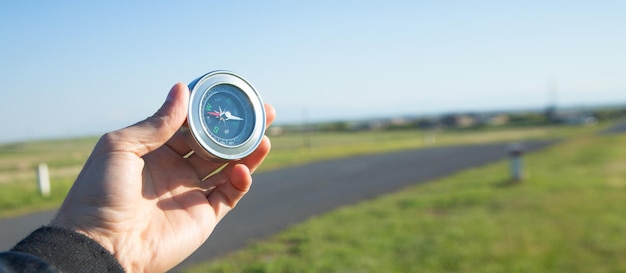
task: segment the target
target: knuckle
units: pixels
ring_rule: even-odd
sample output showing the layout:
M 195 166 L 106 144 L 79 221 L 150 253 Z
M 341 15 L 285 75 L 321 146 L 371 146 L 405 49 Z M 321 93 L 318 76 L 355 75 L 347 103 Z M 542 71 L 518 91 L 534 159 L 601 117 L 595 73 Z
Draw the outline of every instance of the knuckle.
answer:
M 119 131 L 114 131 L 106 133 L 102 135 L 97 144 L 97 150 L 104 152 L 108 152 L 115 151 L 124 150 L 124 146 L 125 140 L 124 133 L 118 130 Z
M 168 116 L 156 115 L 152 117 L 150 121 L 151 122 L 153 127 L 157 129 L 163 129 L 172 127 L 171 124 L 170 120 Z
M 120 136 L 119 132 L 116 131 L 110 132 L 103 134 L 98 142 L 98 146 L 103 146 L 109 148 L 114 147 L 117 142 L 119 142 Z

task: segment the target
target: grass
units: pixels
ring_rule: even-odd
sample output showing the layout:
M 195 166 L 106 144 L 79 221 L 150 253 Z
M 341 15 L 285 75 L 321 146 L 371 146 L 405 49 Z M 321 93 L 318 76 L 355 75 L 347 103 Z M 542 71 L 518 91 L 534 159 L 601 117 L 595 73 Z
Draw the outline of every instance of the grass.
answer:
M 626 272 L 626 217 L 623 212 L 626 195 L 626 135 L 612 136 L 599 136 L 587 135 L 572 139 L 525 157 L 526 177 L 522 183 L 509 183 L 508 178 L 508 164 L 504 161 L 473 169 L 426 184 L 407 188 L 399 192 L 340 209 L 314 218 L 293 227 L 265 241 L 257 242 L 243 250 L 216 261 L 188 269 L 188 273 L 197 272 Z
M 58 207 L 60 203 L 65 197 L 74 180 L 75 179 L 56 179 L 51 185 L 51 195 L 47 197 L 43 197 L 39 193 L 37 186 L 35 182 L 29 183 L 9 183 L 0 185 L 0 203 L 2 207 L 0 211 L 0 217 L 13 216 L 40 210 L 51 209 Z
M 258 171 L 263 171 L 306 163 L 325 159 L 422 147 L 427 146 L 480 143 L 499 141 L 517 141 L 527 139 L 563 137 L 591 132 L 604 126 L 591 127 L 555 126 L 555 127 L 505 128 L 493 128 L 473 130 L 430 132 L 417 130 L 411 131 L 388 131 L 345 133 L 306 134 L 287 135 L 272 137 L 272 151 Z M 0 217 L 12 216 L 55 207 L 60 204 L 97 141 L 97 138 L 80 138 L 74 139 L 17 143 L 0 145 Z M 53 195 L 47 199 L 37 195 L 35 169 L 38 164 L 44 162 L 49 165 Z
M 0 218 L 58 207 L 64 198 L 96 142 L 98 138 L 79 138 L 73 139 L 27 142 L 0 145 Z M 43 197 L 39 195 L 36 183 L 36 166 L 41 163 L 49 164 L 51 187 L 51 196 Z

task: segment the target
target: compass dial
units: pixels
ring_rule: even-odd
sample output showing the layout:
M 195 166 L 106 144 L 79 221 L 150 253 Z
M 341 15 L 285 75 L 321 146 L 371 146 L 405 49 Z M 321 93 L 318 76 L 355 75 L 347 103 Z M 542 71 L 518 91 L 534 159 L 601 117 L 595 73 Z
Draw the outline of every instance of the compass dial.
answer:
M 250 137 L 254 128 L 255 116 L 254 111 L 250 111 L 250 101 L 243 91 L 233 85 L 225 84 L 221 84 L 212 88 L 205 96 L 202 103 L 203 106 L 205 131 L 216 142 L 225 146 L 234 147 L 242 144 Z
M 243 78 L 231 72 L 225 71 L 213 71 L 195 80 L 189 84 L 190 93 L 190 100 L 188 114 L 188 127 L 183 131 L 187 137 L 187 141 L 195 153 L 207 159 L 221 161 L 238 160 L 248 155 L 256 149 L 262 140 L 265 129 L 265 113 L 262 101 L 255 89 Z

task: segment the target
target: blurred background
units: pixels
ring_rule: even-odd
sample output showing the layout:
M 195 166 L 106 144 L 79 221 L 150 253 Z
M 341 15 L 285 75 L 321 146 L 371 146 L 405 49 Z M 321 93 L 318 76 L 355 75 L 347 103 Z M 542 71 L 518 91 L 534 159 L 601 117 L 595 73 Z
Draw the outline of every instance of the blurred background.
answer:
M 626 67 L 625 3 L 618 1 L 533 1 L 521 3 L 448 1 L 317 1 L 313 3 L 286 1 L 232 1 L 228 2 L 190 1 L 183 3 L 160 1 L 42 2 L 6 2 L 0 5 L 0 52 L 3 98 L 0 102 L 0 121 L 3 125 L 1 142 L 99 134 L 131 124 L 154 113 L 174 82 L 188 82 L 213 69 L 228 69 L 242 74 L 259 89 L 265 101 L 273 104 L 278 112 L 277 124 L 301 123 L 305 118 L 310 121 L 350 120 L 469 111 L 542 109 L 553 103 L 562 106 L 587 106 L 614 104 L 626 101 L 626 80 L 622 72 Z
M 229 69 L 248 79 L 277 111 L 277 120 L 268 131 L 274 147 L 257 180 L 279 180 L 296 167 L 315 162 L 352 158 L 370 178 L 381 171 L 363 156 L 418 150 L 415 162 L 430 161 L 433 165 L 414 163 L 417 174 L 437 169 L 453 176 L 429 176 L 428 185 L 394 188 L 380 199 L 368 200 L 379 193 L 365 193 L 357 199 L 369 201 L 321 215 L 302 215 L 301 219 L 264 220 L 279 224 L 281 232 L 267 242 L 255 242 L 268 237 L 249 239 L 246 251 L 189 272 L 621 272 L 626 270 L 626 224 L 620 204 L 626 196 L 626 140 L 623 133 L 626 114 L 626 1 L 313 1 L 105 1 L 9 1 L 0 3 L 0 90 L 0 226 L 9 240 L 0 239 L 0 245 L 8 249 L 20 235 L 12 234 L 8 222 L 57 208 L 101 134 L 127 126 L 154 114 L 175 82 L 188 82 L 212 70 Z M 512 178 L 508 158 L 512 142 L 527 147 L 551 147 L 523 156 L 521 179 Z M 43 162 L 49 169 L 52 193 L 41 196 L 36 171 Z M 354 183 L 352 169 L 345 169 L 334 181 L 292 180 L 304 186 L 338 182 Z M 256 226 L 236 221 L 255 218 L 232 216 L 233 226 Z M 274 200 L 282 189 L 277 186 L 264 197 Z M 222 254 L 195 259 L 184 266 L 226 255 Z M 418 175 L 408 175 L 407 183 L 418 182 Z M 479 147 L 475 154 L 468 154 L 464 147 Z M 456 167 L 451 159 L 466 160 Z M 46 216 L 30 223 L 44 224 Z M 324 203 L 328 196 L 310 202 Z M 305 193 L 315 196 L 315 188 Z

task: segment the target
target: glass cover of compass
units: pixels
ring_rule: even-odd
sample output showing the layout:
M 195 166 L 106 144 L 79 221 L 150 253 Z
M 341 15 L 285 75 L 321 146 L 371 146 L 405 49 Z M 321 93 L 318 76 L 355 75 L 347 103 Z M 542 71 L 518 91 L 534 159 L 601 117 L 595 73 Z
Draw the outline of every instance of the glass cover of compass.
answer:
M 189 129 L 193 138 L 188 141 L 194 152 L 207 159 L 236 160 L 245 157 L 257 148 L 263 138 L 265 127 L 265 114 L 262 100 L 251 84 L 238 75 L 228 71 L 213 71 L 193 81 L 189 86 L 191 94 L 188 116 Z

